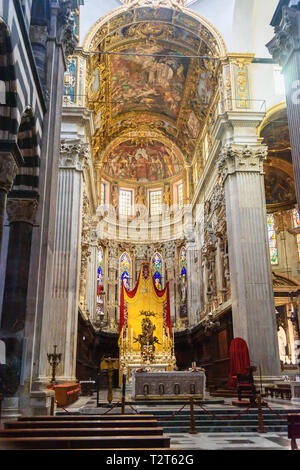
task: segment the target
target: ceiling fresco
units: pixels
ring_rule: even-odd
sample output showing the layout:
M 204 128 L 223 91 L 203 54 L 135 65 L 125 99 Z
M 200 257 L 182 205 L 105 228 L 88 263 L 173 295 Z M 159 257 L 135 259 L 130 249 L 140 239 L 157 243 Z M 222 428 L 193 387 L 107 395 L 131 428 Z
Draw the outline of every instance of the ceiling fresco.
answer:
M 114 56 L 111 60 L 111 74 L 112 86 L 111 90 L 113 106 L 113 117 L 123 112 L 136 111 L 148 111 L 159 112 L 175 119 L 177 118 L 180 108 L 189 63 L 189 59 L 175 58 L 176 52 L 156 45 L 150 46 L 140 46 L 135 47 L 126 50 L 122 52 L 134 54 L 127 57 L 123 56 Z M 149 54 L 149 56 L 144 56 L 141 54 Z M 169 55 L 173 57 L 165 57 Z
M 223 45 L 221 38 L 198 19 L 180 11 L 168 9 L 133 8 L 108 19 L 99 29 L 89 35 L 85 42 L 84 49 L 96 52 L 91 54 L 88 87 L 89 106 L 94 112 L 95 133 L 93 137 L 93 144 L 96 160 L 106 175 L 116 179 L 121 179 L 151 182 L 160 179 L 172 178 L 184 170 L 184 161 L 190 164 L 200 147 L 201 135 L 218 91 L 218 79 L 220 71 L 220 63 L 219 59 Z M 155 171 L 149 169 L 153 161 L 158 162 Z M 137 166 L 137 156 L 144 162 Z M 172 165 L 167 160 L 171 152 Z M 176 149 L 174 156 L 170 150 L 165 149 Z M 149 162 L 146 167 L 143 158 Z M 159 164 L 161 158 L 166 159 Z
M 158 142 L 143 144 L 145 143 L 137 144 L 129 142 L 123 142 L 112 150 L 106 157 L 104 161 L 103 168 L 104 174 L 114 179 L 119 178 L 123 180 L 142 182 L 153 182 L 168 179 L 178 175 L 182 171 L 183 166 L 175 152 L 166 146 Z

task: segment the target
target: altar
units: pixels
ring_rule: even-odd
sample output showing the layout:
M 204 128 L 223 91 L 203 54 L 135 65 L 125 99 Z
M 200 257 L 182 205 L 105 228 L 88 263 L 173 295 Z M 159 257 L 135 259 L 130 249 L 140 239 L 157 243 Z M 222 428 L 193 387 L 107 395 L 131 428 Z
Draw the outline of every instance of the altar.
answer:
M 189 398 L 192 396 L 199 399 L 205 399 L 206 377 L 203 371 L 194 372 L 186 371 L 166 371 L 150 372 L 136 372 L 133 377 L 133 398 L 137 400 L 158 399 L 176 399 Z

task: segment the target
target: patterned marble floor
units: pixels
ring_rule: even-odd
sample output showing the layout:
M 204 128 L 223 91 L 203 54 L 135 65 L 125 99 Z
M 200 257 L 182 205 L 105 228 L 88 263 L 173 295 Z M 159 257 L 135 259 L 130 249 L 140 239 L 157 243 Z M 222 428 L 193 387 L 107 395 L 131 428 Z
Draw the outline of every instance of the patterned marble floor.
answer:
M 285 433 L 268 433 L 263 435 L 256 433 L 239 433 L 238 435 L 235 433 L 212 433 L 208 434 L 200 433 L 196 435 L 182 434 L 171 434 L 171 448 L 175 448 L 185 450 L 266 450 L 290 450 L 290 442 Z

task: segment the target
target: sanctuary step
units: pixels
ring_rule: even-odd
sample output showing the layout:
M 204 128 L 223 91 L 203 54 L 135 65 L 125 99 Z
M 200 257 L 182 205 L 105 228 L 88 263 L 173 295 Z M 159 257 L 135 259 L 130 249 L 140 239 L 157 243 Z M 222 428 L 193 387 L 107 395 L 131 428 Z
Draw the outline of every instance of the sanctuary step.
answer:
M 163 435 L 163 429 L 152 415 L 117 415 L 111 416 L 103 415 L 99 421 L 99 416 L 81 416 L 68 414 L 63 416 L 20 416 L 17 421 L 4 423 L 4 430 L 0 431 L 0 450 L 18 450 L 25 449 L 44 450 L 51 449 L 55 450 L 60 449 L 66 450 L 71 449 L 83 450 L 94 449 L 161 449 L 170 447 L 170 438 Z
M 0 438 L 0 450 L 19 450 L 23 449 L 38 450 L 46 450 L 51 449 L 55 450 L 60 449 L 117 449 L 148 448 L 152 449 L 159 448 L 170 448 L 170 438 L 159 436 L 123 436 L 113 437 L 109 436 L 97 437 L 93 436 L 85 437 L 71 437 L 67 435 L 63 437 L 33 437 L 11 438 Z
M 8 422 L 4 424 L 5 429 L 34 429 L 47 428 L 51 429 L 66 428 L 111 428 L 119 428 L 117 429 L 126 428 L 146 428 L 156 428 L 158 424 L 157 420 L 149 420 L 143 421 L 142 419 L 134 420 L 120 420 L 116 419 L 115 421 L 82 420 L 76 421 L 72 420 L 66 421 L 61 420 L 57 421 L 22 421 L 14 421 Z
M 257 432 L 258 426 L 258 418 L 257 409 L 250 409 L 246 411 L 241 409 L 209 409 L 214 415 L 208 414 L 195 406 L 195 423 L 197 431 L 200 433 L 237 432 L 235 433 L 246 432 Z M 173 433 L 188 433 L 190 428 L 190 415 L 188 409 L 183 410 L 181 413 L 171 418 L 175 410 L 158 410 L 151 410 L 158 421 L 159 425 L 163 427 L 165 433 L 169 435 Z M 283 409 L 272 411 L 263 407 L 264 426 L 267 432 L 287 432 L 287 420 L 285 418 L 291 413 L 299 413 L 299 409 Z M 236 417 L 239 413 L 244 413 L 240 416 Z M 221 417 L 226 419 L 219 419 Z

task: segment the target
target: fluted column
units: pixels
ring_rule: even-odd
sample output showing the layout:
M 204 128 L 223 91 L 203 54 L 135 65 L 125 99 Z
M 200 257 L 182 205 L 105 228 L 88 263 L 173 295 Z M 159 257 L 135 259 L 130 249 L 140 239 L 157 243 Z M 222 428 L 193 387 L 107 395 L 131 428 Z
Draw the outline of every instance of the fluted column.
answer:
M 187 307 L 189 324 L 193 326 L 196 322 L 198 306 L 199 293 L 199 289 L 197 273 L 197 247 L 195 237 L 193 232 L 189 232 L 187 236 L 186 245 L 187 267 L 188 271 L 187 280 Z
M 78 320 L 80 274 L 82 219 L 83 180 L 83 171 L 86 161 L 86 146 L 78 142 L 62 143 L 59 169 L 55 236 L 53 258 L 53 273 L 51 283 L 48 287 L 50 291 L 50 302 L 48 306 L 48 315 L 44 317 L 42 328 L 42 342 L 43 346 L 40 359 L 40 382 L 48 382 L 50 370 L 47 362 L 46 352 L 51 352 L 55 343 L 58 352 L 62 353 L 62 361 L 57 371 L 57 381 L 74 381 L 76 372 L 77 327 Z
M 266 45 L 274 60 L 282 66 L 285 82 L 287 106 L 287 110 L 292 157 L 294 169 L 297 202 L 300 208 L 300 135 L 299 131 L 300 125 L 300 11 L 295 9 L 296 5 L 294 1 L 295 8 L 291 8 L 286 6 L 282 7 L 282 18 L 280 24 L 275 27 L 275 37 Z
M 167 277 L 167 281 L 169 282 L 169 286 L 170 308 L 171 320 L 174 325 L 175 321 L 176 314 L 175 316 L 176 296 L 176 242 L 172 241 L 165 244 L 164 249 L 165 264 Z
M 224 146 L 220 161 L 220 168 L 223 173 L 225 194 L 231 285 L 232 310 L 234 337 L 241 337 L 248 343 L 251 362 L 260 367 L 265 380 L 270 379 L 280 374 L 280 368 L 272 282 L 266 224 L 266 209 L 264 183 L 263 163 L 267 155 L 267 148 L 262 145 L 252 145 L 235 144 Z

